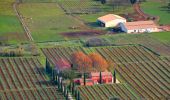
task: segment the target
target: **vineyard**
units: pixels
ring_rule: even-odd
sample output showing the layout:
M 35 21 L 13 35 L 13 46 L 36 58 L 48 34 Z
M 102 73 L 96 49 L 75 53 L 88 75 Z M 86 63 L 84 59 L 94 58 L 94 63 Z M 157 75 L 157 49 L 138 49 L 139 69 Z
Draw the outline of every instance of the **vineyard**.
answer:
M 68 47 L 50 48 L 43 48 L 42 50 L 43 52 L 52 64 L 55 65 L 55 62 L 62 58 L 68 60 L 71 64 L 70 56 L 71 58 L 72 53 L 76 52 L 77 51 L 82 51 L 87 54 L 92 52 L 96 52 L 103 56 L 107 61 L 113 61 L 115 63 L 128 63 L 139 62 L 156 60 L 161 59 L 158 56 L 154 55 L 154 54 L 143 47 L 141 46 L 121 46 L 115 47 L 109 46 L 107 47 L 93 47 L 89 48 L 81 47 Z
M 62 94 L 58 92 L 57 91 L 56 87 L 51 83 L 49 82 L 47 77 L 43 71 L 42 70 L 42 66 L 37 58 L 3 58 L 5 59 L 0 59 L 0 83 L 1 81 L 0 90 L 0 94 L 1 100 L 25 100 L 23 99 L 33 100 L 38 99 L 43 100 L 64 99 L 64 95 L 63 97 Z
M 130 35 L 126 36 L 128 35 L 122 35 L 124 34 L 115 36 L 114 37 L 112 36 L 103 37 L 104 40 L 109 42 L 112 43 L 119 45 L 126 44 L 141 44 L 155 51 L 160 53 L 161 55 L 165 56 L 170 55 L 170 49 L 167 43 L 160 42 L 158 39 L 161 37 L 166 37 L 168 38 L 168 33 L 155 33 L 151 34 L 138 34 Z M 168 39 L 164 39 L 164 38 L 161 40 L 168 40 Z M 157 38 L 155 38 L 156 36 L 157 34 Z
M 103 12 L 104 8 L 108 10 L 109 13 L 109 9 L 107 9 L 112 7 L 106 6 L 102 6 L 101 2 L 100 1 L 88 0 L 68 0 L 70 1 L 66 0 L 58 0 L 58 4 L 62 6 L 62 8 L 67 12 L 65 13 L 74 14 L 92 14 L 96 13 Z M 110 13 L 112 10 L 113 9 L 110 9 Z
M 137 91 L 142 98 L 153 99 L 153 100 L 157 98 L 158 100 L 162 99 L 161 100 L 169 98 L 170 92 L 170 84 L 169 86 L 170 80 L 170 59 L 161 59 L 163 60 L 148 61 L 144 62 L 132 63 L 121 64 L 116 67 L 117 72 L 121 75 L 124 80 Z
M 86 86 L 81 86 L 77 87 L 78 92 L 79 90 L 81 100 L 88 100 L 86 99 L 91 100 L 109 100 L 111 98 L 115 98 L 115 97 L 119 98 L 123 100 L 128 99 L 132 99 L 134 100 L 139 99 L 139 96 L 132 91 L 126 84 L 105 84 L 103 85 Z
M 50 48 L 46 48 L 42 49 L 43 52 L 46 56 L 51 64 L 55 65 L 55 62 L 62 58 L 68 60 L 71 64 L 70 56 L 71 58 L 72 53 L 78 51 L 82 51 L 87 54 L 92 52 L 96 52 L 103 56 L 107 61 L 111 61 L 115 64 L 116 64 L 115 68 L 118 74 L 121 81 L 126 83 L 131 87 L 138 93 L 141 98 L 154 99 L 158 98 L 159 99 L 163 99 L 167 98 L 170 94 L 170 89 L 169 85 L 170 81 L 170 59 L 168 58 L 160 58 L 159 56 L 152 52 L 142 46 L 120 46 L 112 47 L 114 46 L 110 46 L 106 47 L 93 47 L 89 48 L 81 47 L 66 47 Z

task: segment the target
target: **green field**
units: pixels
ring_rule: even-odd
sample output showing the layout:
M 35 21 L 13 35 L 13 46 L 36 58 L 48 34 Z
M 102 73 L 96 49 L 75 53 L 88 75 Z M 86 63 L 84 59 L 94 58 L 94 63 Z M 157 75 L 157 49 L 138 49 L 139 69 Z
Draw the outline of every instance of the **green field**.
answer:
M 0 37 L 1 40 L 0 41 L 10 43 L 17 43 L 23 41 L 25 41 L 23 40 L 27 37 L 25 37 L 23 29 L 13 9 L 12 4 L 16 1 L 14 0 L 0 0 L 0 35 L 1 39 Z
M 135 34 L 122 34 L 110 35 L 106 35 L 100 36 L 100 38 L 112 44 L 118 45 L 131 44 L 139 44 L 143 45 L 152 50 L 155 51 L 160 54 L 164 56 L 170 55 L 170 48 L 166 45 L 169 45 L 170 44 L 170 40 L 169 38 L 170 32 L 159 32 L 157 33 L 151 33 Z
M 96 28 L 100 29 L 102 28 L 98 26 L 96 22 L 97 18 L 98 18 L 107 14 L 111 14 L 109 13 L 116 14 L 123 14 L 133 12 L 133 10 L 131 4 L 129 2 L 124 6 L 123 7 L 121 3 L 120 6 L 113 6 L 113 5 L 109 3 L 109 0 L 106 4 L 102 5 L 100 1 L 94 0 L 86 0 L 82 1 L 78 0 L 69 0 L 71 1 L 65 0 L 58 0 L 58 2 L 66 11 L 66 13 L 72 14 L 77 17 L 84 22 L 84 23 L 92 28 Z
M 52 2 L 56 2 L 58 0 L 20 0 L 24 3 L 43 3 Z
M 166 10 L 168 9 L 163 7 L 166 7 L 168 4 L 164 1 L 168 1 L 166 0 L 162 0 L 162 2 L 160 2 L 156 1 L 158 2 L 149 0 L 146 2 L 142 3 L 142 9 L 143 9 L 145 13 L 155 16 L 159 16 L 160 18 L 160 19 L 159 23 L 162 24 L 170 24 L 170 19 L 169 21 L 170 15 L 170 13 Z
M 149 35 L 161 41 L 162 42 L 167 43 L 165 44 L 170 44 L 170 32 L 159 32 L 155 33 L 152 33 Z
M 63 40 L 65 39 L 63 35 L 61 35 L 61 33 L 66 32 L 71 32 L 81 30 L 79 29 L 71 29 L 71 27 L 77 27 L 81 26 L 81 23 L 70 16 L 66 15 L 60 8 L 56 3 L 26 3 L 19 5 L 19 9 L 21 14 L 23 15 L 24 19 L 24 20 L 29 28 L 35 41 L 41 42 L 44 41 L 54 41 Z

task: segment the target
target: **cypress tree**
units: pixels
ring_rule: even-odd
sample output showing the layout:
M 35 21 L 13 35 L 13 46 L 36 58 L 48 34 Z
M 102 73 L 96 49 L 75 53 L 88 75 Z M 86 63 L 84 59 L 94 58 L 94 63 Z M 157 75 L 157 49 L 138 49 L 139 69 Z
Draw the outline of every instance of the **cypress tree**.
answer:
M 114 79 L 114 83 L 116 83 L 116 71 L 114 69 L 114 74 L 113 75 Z
M 86 85 L 86 74 L 84 72 L 84 85 Z
M 63 83 L 61 78 L 61 81 L 60 88 L 63 93 Z
M 73 81 L 72 88 L 72 93 L 74 96 L 74 87 L 75 85 Z
M 68 100 L 68 90 L 66 90 L 66 100 Z
M 80 94 L 78 90 L 76 100 L 80 100 Z
M 49 73 L 49 63 L 46 57 L 46 72 Z
M 100 79 L 99 83 L 102 84 L 102 72 L 100 72 Z
M 105 4 L 106 2 L 106 0 L 101 0 L 101 4 Z

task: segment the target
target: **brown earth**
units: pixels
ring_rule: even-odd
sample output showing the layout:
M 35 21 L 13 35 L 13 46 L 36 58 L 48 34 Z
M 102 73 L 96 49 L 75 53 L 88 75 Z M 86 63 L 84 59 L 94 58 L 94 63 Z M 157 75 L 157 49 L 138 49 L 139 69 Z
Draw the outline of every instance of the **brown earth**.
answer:
M 75 38 L 85 36 L 89 37 L 87 36 L 95 36 L 105 34 L 101 31 L 87 30 L 89 31 L 83 31 L 73 32 L 69 32 L 61 33 L 61 35 L 63 35 L 65 37 Z
M 1 36 L 0 41 L 2 40 L 3 41 L 13 40 L 24 41 L 28 40 L 29 39 L 25 36 L 26 35 L 22 33 L 12 32 L 10 33 L 6 33 L 6 34 Z

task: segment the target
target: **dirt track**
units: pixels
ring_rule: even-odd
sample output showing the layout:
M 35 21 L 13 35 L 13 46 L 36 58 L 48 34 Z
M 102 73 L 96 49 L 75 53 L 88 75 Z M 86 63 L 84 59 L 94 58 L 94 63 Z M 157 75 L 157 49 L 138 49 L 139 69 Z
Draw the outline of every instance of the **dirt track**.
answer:
M 142 11 L 140 6 L 139 3 L 137 3 L 133 5 L 134 10 L 137 14 L 145 19 L 146 20 L 149 16 L 150 18 L 150 16 L 146 14 Z
M 31 41 L 33 41 L 33 39 L 31 35 L 31 33 L 29 29 L 25 23 L 24 20 L 17 9 L 17 7 L 20 1 L 16 0 L 17 1 L 13 4 L 13 8 L 15 12 L 21 23 L 23 27 L 26 34 L 26 37 Z

